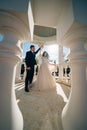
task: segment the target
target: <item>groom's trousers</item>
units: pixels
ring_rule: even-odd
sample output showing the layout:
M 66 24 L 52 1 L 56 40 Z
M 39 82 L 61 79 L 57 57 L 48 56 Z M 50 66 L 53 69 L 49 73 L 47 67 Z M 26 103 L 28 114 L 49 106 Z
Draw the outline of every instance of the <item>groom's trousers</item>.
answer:
M 26 70 L 26 74 L 25 83 L 25 91 L 29 91 L 29 84 L 31 84 L 33 79 L 34 73 L 34 68 L 31 68 L 31 70 Z

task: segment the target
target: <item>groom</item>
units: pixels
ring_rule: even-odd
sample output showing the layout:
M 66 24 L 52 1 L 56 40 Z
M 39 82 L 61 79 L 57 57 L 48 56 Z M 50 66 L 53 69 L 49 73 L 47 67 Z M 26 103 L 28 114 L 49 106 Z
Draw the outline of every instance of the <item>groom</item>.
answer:
M 28 92 L 29 92 L 29 89 L 28 84 L 31 84 L 33 79 L 34 73 L 34 65 L 36 65 L 36 62 L 35 57 L 37 53 L 38 53 L 41 48 L 41 46 L 36 52 L 35 50 L 35 46 L 33 45 L 30 46 L 30 52 L 29 50 L 26 54 L 25 60 L 26 66 L 26 70 L 27 74 L 26 72 L 25 85 L 25 91 Z

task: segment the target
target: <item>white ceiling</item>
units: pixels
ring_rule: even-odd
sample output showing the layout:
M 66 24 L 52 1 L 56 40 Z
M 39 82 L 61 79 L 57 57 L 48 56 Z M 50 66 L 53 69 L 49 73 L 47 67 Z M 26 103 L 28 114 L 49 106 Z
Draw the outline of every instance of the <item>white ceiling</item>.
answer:
M 60 15 L 63 9 L 64 0 L 34 0 L 30 1 L 32 2 L 33 9 L 32 7 L 33 10 L 33 14 L 34 20 L 35 25 L 45 26 L 50 27 L 54 27 L 55 28 L 57 24 L 58 20 L 60 17 Z

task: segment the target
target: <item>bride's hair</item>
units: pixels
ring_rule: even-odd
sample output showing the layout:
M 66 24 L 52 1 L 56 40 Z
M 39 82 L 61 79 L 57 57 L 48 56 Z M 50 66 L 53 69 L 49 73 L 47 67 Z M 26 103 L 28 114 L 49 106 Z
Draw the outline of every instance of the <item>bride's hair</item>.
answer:
M 44 57 L 49 58 L 49 56 L 47 52 L 45 50 L 42 55 Z

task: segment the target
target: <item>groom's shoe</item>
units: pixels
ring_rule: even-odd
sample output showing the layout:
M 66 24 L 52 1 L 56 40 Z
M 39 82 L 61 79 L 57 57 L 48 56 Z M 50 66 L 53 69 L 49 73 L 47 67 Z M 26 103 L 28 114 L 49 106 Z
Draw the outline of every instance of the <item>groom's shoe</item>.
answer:
M 25 88 L 25 92 L 30 92 L 28 91 L 30 90 Z
M 25 92 L 31 92 L 29 90 L 25 90 Z

